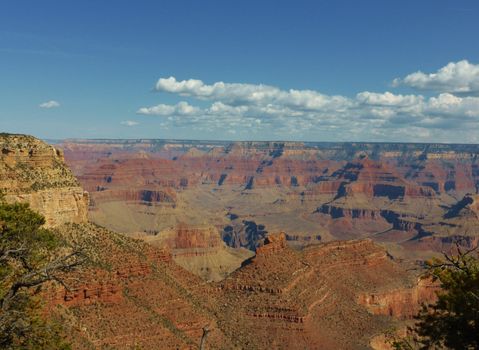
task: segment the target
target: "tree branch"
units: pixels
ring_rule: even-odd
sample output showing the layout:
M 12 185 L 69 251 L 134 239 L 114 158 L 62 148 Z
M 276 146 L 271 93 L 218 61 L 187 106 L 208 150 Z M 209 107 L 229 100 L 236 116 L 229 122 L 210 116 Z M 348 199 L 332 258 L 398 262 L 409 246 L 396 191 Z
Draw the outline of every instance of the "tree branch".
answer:
M 20 248 L 14 249 L 8 249 L 2 252 L 2 253 L 0 257 L 0 262 L 6 261 L 10 256 L 13 256 L 25 251 L 27 251 L 26 250 L 23 244 Z
M 18 281 L 13 284 L 2 300 L 0 300 L 0 304 L 3 310 L 7 309 L 10 303 L 21 289 L 30 288 L 40 285 L 48 281 L 55 281 L 61 284 L 69 290 L 69 289 L 63 280 L 56 274 L 60 273 L 69 272 L 73 270 L 84 263 L 86 259 L 82 252 L 76 251 L 59 259 L 52 261 L 42 268 L 28 272 L 28 273 L 20 277 Z

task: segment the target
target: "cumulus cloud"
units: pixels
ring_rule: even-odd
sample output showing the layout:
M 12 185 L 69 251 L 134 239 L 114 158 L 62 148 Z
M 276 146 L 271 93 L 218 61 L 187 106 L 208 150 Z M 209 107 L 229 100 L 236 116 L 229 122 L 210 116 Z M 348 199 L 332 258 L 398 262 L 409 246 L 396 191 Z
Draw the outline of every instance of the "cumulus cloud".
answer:
M 125 120 L 127 121 L 121 121 L 120 124 L 126 126 L 130 127 L 138 125 L 139 123 L 135 121 L 129 120 Z
M 40 104 L 39 107 L 41 108 L 50 109 L 60 107 L 60 103 L 54 100 L 51 100 Z
M 389 91 L 383 92 L 363 91 L 352 97 L 329 95 L 313 90 L 285 90 L 271 85 L 215 82 L 209 85 L 198 79 L 178 80 L 173 77 L 158 79 L 155 90 L 200 101 L 200 103 L 182 101 L 175 104 L 162 104 L 138 109 L 137 114 L 163 117 L 163 123 L 169 127 L 191 128 L 200 132 L 208 132 L 214 135 L 227 134 L 235 130 L 237 138 L 249 138 L 251 133 L 275 135 L 279 138 L 297 139 L 301 138 L 334 140 L 433 141 L 476 142 L 479 138 L 476 131 L 479 124 L 479 97 L 454 94 L 453 92 L 444 92 L 430 98 L 419 94 L 397 94 Z M 466 84 L 470 92 L 475 87 L 471 82 Z M 460 133 L 447 133 L 451 129 L 460 130 Z
M 155 106 L 149 107 L 144 107 L 140 108 L 136 113 L 146 115 L 169 116 L 173 115 L 180 116 L 191 116 L 196 114 L 200 112 L 200 108 L 192 106 L 186 102 L 182 101 L 174 105 L 160 104 Z
M 232 105 L 248 104 L 253 105 L 282 104 L 281 105 L 312 110 L 330 107 L 336 108 L 338 104 L 347 103 L 347 99 L 341 96 L 328 96 L 312 90 L 293 90 L 285 91 L 273 86 L 260 84 L 229 83 L 217 82 L 211 85 L 207 85 L 200 80 L 193 79 L 178 81 L 173 77 L 167 78 L 160 78 L 157 82 L 155 87 L 156 91 L 171 93 L 203 100 L 213 100 L 223 102 Z
M 410 74 L 403 78 L 396 78 L 393 82 L 393 86 L 397 86 L 402 85 L 411 87 L 416 89 L 467 95 L 468 94 L 474 95 L 479 93 L 479 64 L 473 64 L 465 60 L 457 62 L 452 62 L 441 68 L 437 72 L 428 74 L 420 71 Z
M 384 106 L 412 106 L 422 102 L 423 98 L 422 96 L 410 95 L 396 95 L 390 92 L 380 93 L 376 93 L 365 91 L 357 94 L 356 99 L 360 102 L 367 105 Z
M 443 116 L 447 116 L 450 118 L 454 118 L 466 121 L 469 120 L 474 120 L 479 123 L 479 98 L 475 97 L 459 97 L 448 93 L 444 93 L 436 97 L 430 98 L 425 110 L 426 114 L 431 114 Z

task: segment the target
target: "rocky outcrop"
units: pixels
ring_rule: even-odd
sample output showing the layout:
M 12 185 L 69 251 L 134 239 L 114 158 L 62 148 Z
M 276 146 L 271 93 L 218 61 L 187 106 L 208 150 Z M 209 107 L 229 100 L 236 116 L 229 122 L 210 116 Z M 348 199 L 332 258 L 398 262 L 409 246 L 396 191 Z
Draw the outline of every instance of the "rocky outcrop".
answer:
M 46 226 L 50 227 L 69 222 L 81 223 L 87 221 L 88 194 L 81 187 L 71 172 L 65 164 L 62 151 L 58 150 L 51 146 L 31 136 L 3 134 L 0 137 L 0 189 L 4 194 L 7 201 L 13 202 L 17 201 L 29 203 L 32 208 L 45 216 Z
M 173 250 L 178 249 L 210 248 L 216 248 L 224 245 L 217 229 L 211 226 L 195 227 L 188 226 L 184 223 L 180 223 L 175 227 L 161 232 L 158 239 L 161 240 L 161 245 Z
M 223 228 L 223 230 L 221 234 L 222 238 L 227 245 L 231 247 L 238 248 L 243 247 L 253 251 L 259 246 L 268 233 L 265 226 L 250 220 L 239 220 L 230 214 L 231 222 Z
M 409 319 L 416 315 L 423 303 L 433 303 L 436 299 L 436 293 L 439 289 L 438 284 L 426 279 L 419 279 L 415 285 L 409 288 L 405 288 L 379 293 L 361 294 L 358 298 L 358 303 L 367 307 L 370 312 L 376 315 L 386 315 L 404 319 Z
M 52 227 L 71 222 L 74 223 L 82 223 L 87 221 L 88 207 L 89 198 L 87 193 L 80 187 L 72 187 L 68 188 L 58 188 L 41 190 L 29 193 L 9 194 L 5 195 L 6 201 L 15 202 L 29 203 L 31 208 L 41 214 L 45 217 L 45 223 L 46 227 Z
M 256 253 L 258 257 L 264 257 L 282 250 L 286 248 L 287 235 L 283 232 L 276 234 L 271 234 L 266 237 L 264 241 L 264 245 L 258 247 Z
M 224 294 L 225 305 L 221 314 L 234 319 L 241 325 L 238 337 L 253 333 L 258 337 L 250 340 L 259 348 L 266 348 L 271 342 L 271 336 L 281 336 L 281 344 L 277 348 L 358 348 L 361 343 L 365 348 L 372 337 L 386 330 L 388 326 L 380 322 L 376 315 L 389 315 L 391 319 L 409 317 L 417 309 L 420 301 L 429 301 L 430 292 L 421 282 L 415 290 L 416 277 L 408 273 L 388 256 L 386 251 L 369 240 L 363 240 L 332 242 L 309 247 L 300 252 L 287 248 L 285 234 L 271 234 L 257 250 L 257 255 L 246 265 L 221 283 L 221 290 Z M 372 312 L 375 304 L 379 306 Z
M 208 281 L 219 281 L 225 278 L 232 272 L 242 266 L 243 262 L 253 256 L 253 252 L 243 248 L 235 248 L 227 247 L 222 240 L 219 232 L 215 227 L 206 225 L 200 226 L 194 226 L 181 223 L 174 227 L 161 231 L 157 236 L 146 236 L 142 239 L 157 247 L 160 247 L 169 251 L 174 261 L 182 267 Z

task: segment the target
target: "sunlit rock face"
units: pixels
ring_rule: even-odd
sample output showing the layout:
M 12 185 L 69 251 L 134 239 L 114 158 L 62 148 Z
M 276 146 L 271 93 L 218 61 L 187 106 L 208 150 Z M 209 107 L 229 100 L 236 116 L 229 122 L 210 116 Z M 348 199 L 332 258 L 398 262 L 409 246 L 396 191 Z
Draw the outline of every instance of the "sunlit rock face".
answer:
M 181 221 L 196 228 L 204 224 L 216 226 L 228 246 L 254 250 L 269 232 L 285 231 L 290 245 L 301 246 L 338 239 L 352 239 L 369 237 L 378 242 L 400 245 L 399 253 L 429 250 L 439 252 L 447 245 L 448 237 L 476 237 L 473 228 L 477 223 L 474 215 L 455 215 L 454 210 L 464 197 L 476 195 L 479 185 L 478 145 L 331 143 L 182 141 L 148 140 L 67 140 L 58 145 L 65 153 L 66 160 L 83 186 L 91 195 L 90 220 L 108 228 L 133 234 L 157 234 L 174 226 Z
M 81 223 L 87 221 L 88 203 L 88 193 L 83 190 L 78 182 L 64 162 L 63 152 L 31 136 L 1 134 L 0 139 L 0 188 L 4 194 L 7 201 L 27 202 L 35 210 L 41 213 L 45 218 L 47 227 L 57 226 L 67 222 Z
M 275 170 L 273 183 L 249 180 L 260 176 L 269 162 L 259 171 L 252 155 L 259 154 L 260 166 L 264 160 L 276 162 L 289 151 L 275 146 L 258 150 L 241 147 L 173 152 L 168 148 L 157 162 L 163 165 L 153 171 L 144 161 L 158 156 L 155 152 L 133 152 L 137 158 L 130 164 L 131 150 L 112 160 L 106 151 L 104 159 L 88 159 L 78 169 L 89 163 L 93 170 L 99 165 L 101 172 L 89 171 L 80 177 L 95 193 L 90 214 L 99 220 L 103 214 L 118 213 L 111 219 L 121 226 L 136 220 L 144 224 L 145 229 L 131 232 L 144 240 L 133 239 L 86 222 L 87 197 L 64 163 L 60 152 L 31 136 L 2 136 L 1 184 L 9 200 L 27 201 L 46 216 L 48 224 L 69 241 L 81 245 L 91 260 L 88 265 L 65 278 L 67 289 L 59 285 L 48 285 L 42 291 L 48 313 L 62 320 L 68 338 L 76 349 L 105 348 L 197 349 L 205 324 L 212 329 L 207 345 L 213 349 L 255 348 L 260 349 L 365 349 L 376 338 L 412 315 L 423 301 L 429 301 L 434 287 L 420 281 L 383 247 L 368 239 L 322 242 L 336 238 L 331 233 L 318 230 L 317 217 L 365 222 L 369 226 L 377 220 L 382 225 L 392 224 L 397 230 L 415 231 L 406 217 L 391 209 L 369 207 L 365 203 L 377 200 L 407 203 L 407 191 L 384 196 L 387 187 L 354 186 L 356 181 L 407 187 L 403 181 L 375 163 L 354 170 L 346 161 L 325 161 L 329 170 L 319 170 L 313 155 L 292 144 L 289 157 L 300 158 L 298 168 L 289 160 Z M 243 181 L 233 184 L 218 183 L 216 176 L 235 165 L 225 160 L 227 169 L 213 167 L 230 153 L 244 159 Z M 467 221 L 478 215 L 474 197 L 468 197 L 449 207 L 446 220 Z M 336 214 L 315 210 L 330 201 Z M 350 210 L 344 205 L 352 201 L 365 207 Z M 315 186 L 329 182 L 340 185 L 326 186 L 327 194 Z M 209 169 L 200 161 L 203 157 L 211 157 Z M 367 174 L 348 174 L 367 168 Z M 315 175 L 308 186 L 302 182 Z M 287 229 L 274 231 L 274 225 Z M 82 152 L 82 163 L 89 156 Z M 437 200 L 435 193 L 426 200 Z M 358 163 L 370 162 L 358 157 Z M 290 245 L 297 245 L 304 249 L 293 249 Z

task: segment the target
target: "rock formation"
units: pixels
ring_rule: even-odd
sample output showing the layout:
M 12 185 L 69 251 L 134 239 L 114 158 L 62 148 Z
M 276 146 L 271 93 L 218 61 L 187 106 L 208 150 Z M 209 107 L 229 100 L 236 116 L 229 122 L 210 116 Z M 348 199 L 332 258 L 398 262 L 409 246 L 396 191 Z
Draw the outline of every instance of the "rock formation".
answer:
M 68 222 L 82 223 L 87 221 L 88 195 L 80 186 L 78 182 L 64 162 L 63 152 L 32 137 L 21 135 L 1 134 L 0 139 L 0 189 L 3 193 L 7 201 L 29 202 L 32 208 L 45 216 L 47 227 L 55 226 Z
M 378 315 L 387 315 L 404 319 L 410 319 L 417 314 L 418 310 L 423 303 L 430 303 L 436 300 L 436 293 L 439 289 L 437 284 L 427 279 L 419 279 L 415 285 L 411 288 L 401 288 L 396 290 L 392 290 L 380 293 L 361 294 L 358 298 L 358 302 L 363 305 L 372 313 Z
M 39 208 L 48 216 L 49 223 L 67 241 L 82 245 L 90 261 L 82 270 L 65 278 L 69 289 L 52 284 L 42 292 L 47 302 L 46 315 L 61 320 L 75 349 L 104 348 L 129 349 L 137 347 L 152 349 L 197 349 L 206 324 L 210 332 L 206 346 L 211 349 L 255 348 L 260 349 L 366 349 L 372 339 L 396 324 L 404 325 L 400 318 L 409 317 L 417 307 L 419 301 L 428 299 L 431 290 L 391 257 L 386 251 L 371 240 L 336 241 L 310 245 L 301 250 L 289 248 L 288 239 L 298 237 L 284 233 L 252 237 L 257 254 L 242 263 L 241 267 L 221 281 L 208 283 L 183 268 L 176 261 L 185 254 L 188 259 L 197 252 L 201 256 L 210 256 L 209 250 L 226 250 L 217 229 L 244 215 L 236 199 L 220 215 L 214 226 L 194 226 L 178 225 L 163 234 L 147 233 L 149 239 L 160 236 L 164 244 L 156 248 L 154 240 L 149 244 L 85 222 L 86 197 L 59 200 L 58 192 L 76 188 L 81 189 L 63 163 L 60 153 L 44 143 L 31 137 L 2 135 L 1 184 L 10 200 L 32 200 L 43 191 L 48 191 L 57 197 L 47 197 Z M 125 205 L 148 212 L 150 208 L 171 212 L 186 208 L 183 201 L 195 202 L 196 196 L 187 197 L 167 176 L 156 190 L 145 196 L 128 195 Z M 293 157 L 308 158 L 293 144 L 287 148 L 273 144 L 261 151 L 263 156 L 277 160 L 289 152 Z M 136 169 L 134 174 L 125 175 L 121 181 L 137 181 L 142 189 L 145 179 L 155 180 L 148 171 Z M 223 207 L 210 187 L 199 200 L 204 205 Z M 251 205 L 248 210 L 256 207 L 254 189 L 242 190 Z M 267 210 L 295 200 L 285 193 Z M 221 152 L 250 156 L 242 148 L 234 147 Z M 176 207 L 161 205 L 173 197 L 176 192 Z M 473 202 L 461 208 L 459 212 L 477 209 Z M 204 156 L 195 151 L 186 158 L 196 159 Z M 283 220 L 278 216 L 278 225 L 288 225 L 289 217 Z M 69 205 L 78 201 L 77 210 L 71 211 Z M 214 176 L 202 174 L 196 178 L 204 180 Z M 287 186 L 288 190 L 301 186 L 292 182 Z M 116 184 L 114 175 L 105 184 Z M 266 232 L 258 226 L 254 233 Z
M 92 202 L 90 217 L 94 222 L 112 229 L 133 233 L 160 232 L 180 222 L 186 222 L 194 226 L 202 225 L 205 218 L 220 231 L 225 242 L 232 247 L 245 247 L 253 251 L 269 231 L 285 231 L 297 246 L 338 239 L 371 238 L 379 242 L 399 244 L 398 253 L 420 257 L 422 253 L 414 254 L 413 250 L 441 251 L 439 241 L 458 236 L 472 236 L 476 221 L 472 215 L 461 216 L 461 220 L 448 218 L 455 203 L 468 194 L 476 195 L 479 187 L 479 174 L 477 162 L 478 145 L 265 142 L 223 142 L 156 140 L 68 140 L 58 146 L 63 147 L 68 162 L 84 187 L 91 192 Z M 463 228 L 471 233 L 460 232 Z
M 300 349 L 304 348 L 347 349 L 366 347 L 373 335 L 386 330 L 392 319 L 380 315 L 399 317 L 409 317 L 419 308 L 418 299 L 430 300 L 416 291 L 422 290 L 422 283 L 407 273 L 396 263 L 390 259 L 384 250 L 369 240 L 334 242 L 310 247 L 301 252 L 291 250 L 286 243 L 286 234 L 270 235 L 263 246 L 258 248 L 256 257 L 247 265 L 234 273 L 221 284 L 224 304 L 221 308 L 222 322 L 233 321 L 236 336 L 253 348 L 277 348 Z M 376 304 L 385 304 L 386 312 L 379 308 L 373 309 Z M 383 300 L 388 293 L 398 296 Z M 416 299 L 401 296 L 415 295 Z
M 154 236 L 142 236 L 144 240 L 152 245 L 169 251 L 173 259 L 178 265 L 208 281 L 219 281 L 223 279 L 235 270 L 241 267 L 242 263 L 254 255 L 252 251 L 242 248 L 235 248 L 227 247 L 222 240 L 218 230 L 212 226 L 193 227 L 181 223 L 173 227 L 165 230 Z

